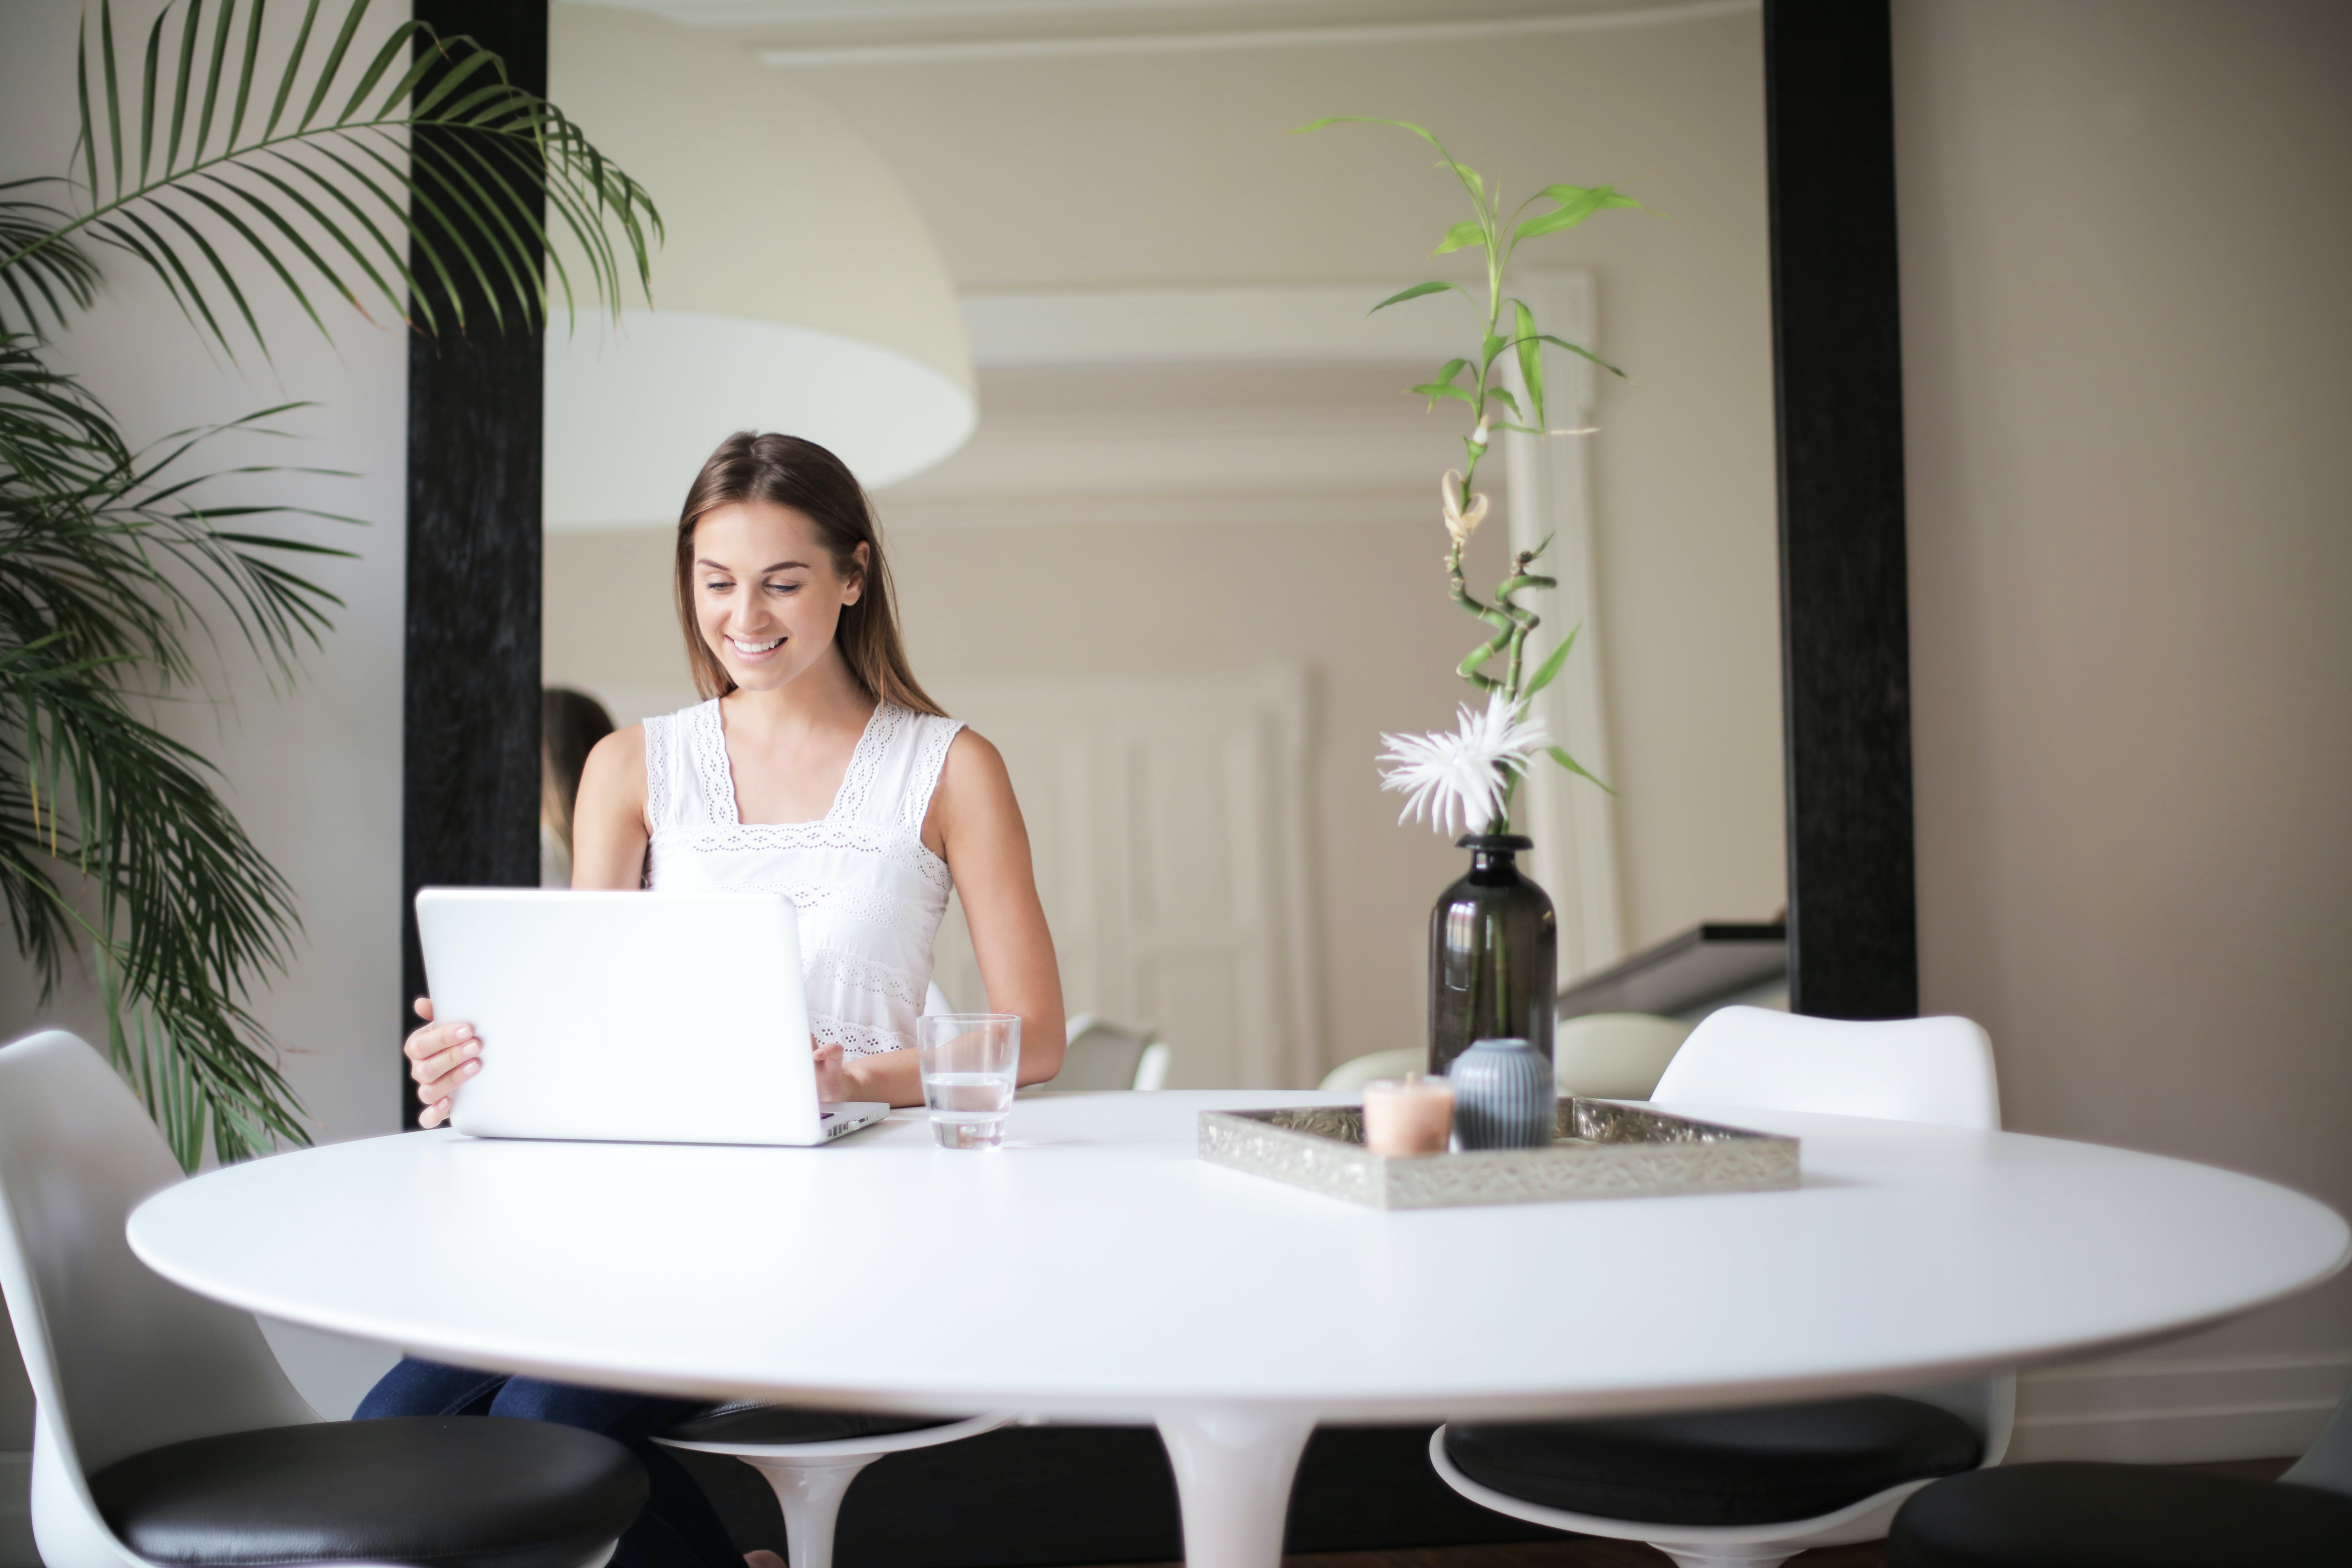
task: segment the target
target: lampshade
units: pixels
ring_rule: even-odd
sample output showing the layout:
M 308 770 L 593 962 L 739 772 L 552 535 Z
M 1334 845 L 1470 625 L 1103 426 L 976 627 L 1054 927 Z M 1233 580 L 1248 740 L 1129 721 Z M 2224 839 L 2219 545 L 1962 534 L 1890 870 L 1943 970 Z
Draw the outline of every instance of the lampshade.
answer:
M 977 418 L 971 357 L 951 281 L 929 232 L 889 167 L 832 111 L 728 42 L 634 12 L 568 3 L 551 8 L 550 98 L 653 195 L 667 233 L 653 266 L 654 309 L 629 308 L 616 327 L 590 298 L 568 328 L 559 307 L 548 331 L 544 495 L 547 527 L 562 531 L 673 522 L 700 463 L 728 433 L 747 428 L 797 434 L 835 450 L 869 489 L 889 485 L 941 461 L 967 440 Z

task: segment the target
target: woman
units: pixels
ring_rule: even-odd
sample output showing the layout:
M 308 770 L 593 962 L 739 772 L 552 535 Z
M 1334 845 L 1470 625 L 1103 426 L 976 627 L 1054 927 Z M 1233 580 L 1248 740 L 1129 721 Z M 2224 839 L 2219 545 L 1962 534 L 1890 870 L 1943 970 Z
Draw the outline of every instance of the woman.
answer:
M 1055 958 L 1034 888 L 1025 829 L 1000 753 L 941 711 L 914 679 L 900 642 L 888 574 L 866 497 L 847 469 L 825 449 L 788 436 L 738 434 L 720 445 L 697 478 L 678 522 L 674 588 L 701 705 L 610 734 L 590 752 L 572 815 L 573 888 L 787 891 L 796 904 L 821 1099 L 921 1102 L 912 1036 L 931 973 L 931 944 L 951 886 L 961 897 L 991 1007 L 1022 1016 L 1021 1082 L 1043 1081 L 1059 1069 L 1065 1028 Z M 360 1406 L 361 1416 L 478 1413 L 548 1419 L 605 1432 L 633 1446 L 654 1476 L 654 1497 L 614 1558 L 620 1568 L 731 1568 L 732 1551 L 706 1500 L 652 1436 L 701 1407 L 691 1403 L 460 1371 L 410 1358 L 394 1368 Z M 479 1069 L 483 1043 L 463 1020 L 437 1021 L 420 998 L 421 1027 L 405 1045 L 427 1128 L 447 1119 L 455 1089 Z

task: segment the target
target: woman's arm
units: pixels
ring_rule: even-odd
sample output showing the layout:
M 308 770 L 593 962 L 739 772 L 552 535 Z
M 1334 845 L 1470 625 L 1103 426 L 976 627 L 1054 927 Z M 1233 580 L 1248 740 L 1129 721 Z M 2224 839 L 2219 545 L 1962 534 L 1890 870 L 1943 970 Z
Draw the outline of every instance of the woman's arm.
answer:
M 923 840 L 951 867 L 992 1011 L 1016 1014 L 1022 1018 L 1019 1083 L 1043 1082 L 1058 1073 L 1065 1049 L 1065 1022 L 1056 957 L 1034 883 L 1028 837 L 1002 756 L 992 744 L 967 728 L 955 736 L 923 826 Z M 911 1049 L 851 1059 L 844 1064 L 845 1098 L 909 1105 L 921 1103 L 919 1073 Z
M 595 745 L 585 763 L 572 816 L 572 889 L 635 890 L 642 887 L 648 840 L 646 792 L 645 732 L 640 724 L 610 734 Z

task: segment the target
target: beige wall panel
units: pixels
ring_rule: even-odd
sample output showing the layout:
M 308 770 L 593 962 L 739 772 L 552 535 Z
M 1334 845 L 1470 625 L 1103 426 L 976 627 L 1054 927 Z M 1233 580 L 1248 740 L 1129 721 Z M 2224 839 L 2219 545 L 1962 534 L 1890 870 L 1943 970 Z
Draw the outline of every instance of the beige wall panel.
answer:
M 2032 0 L 1900 0 L 1895 8 L 1924 1005 L 1980 1019 L 1995 1038 L 2011 1125 L 2202 1159 L 2273 1178 L 2352 1208 L 2352 1021 L 2344 985 L 2352 942 L 2352 216 L 2336 195 L 2352 183 L 2352 11 L 2332 4 L 2045 5 Z M 2271 1381 L 2170 1377 L 2210 1414 L 2177 1423 L 2282 1453 L 2308 1436 L 2352 1364 L 2352 1287 L 2344 1282 L 2153 1356 Z M 2246 1412 L 2266 1403 L 2285 1414 L 2245 1437 Z M 2045 1435 L 2087 1441 L 2103 1412 Z

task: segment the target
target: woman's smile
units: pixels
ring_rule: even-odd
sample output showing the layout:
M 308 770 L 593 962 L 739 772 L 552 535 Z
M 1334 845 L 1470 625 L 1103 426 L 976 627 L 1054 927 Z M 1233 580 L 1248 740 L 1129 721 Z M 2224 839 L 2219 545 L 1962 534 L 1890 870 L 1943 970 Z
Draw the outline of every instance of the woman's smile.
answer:
M 853 552 L 845 561 L 836 560 L 819 536 L 814 521 L 793 508 L 757 500 L 722 503 L 700 517 L 686 539 L 691 552 L 691 603 L 702 646 L 730 684 L 769 691 L 789 685 L 833 654 L 840 615 L 861 597 L 866 554 Z

